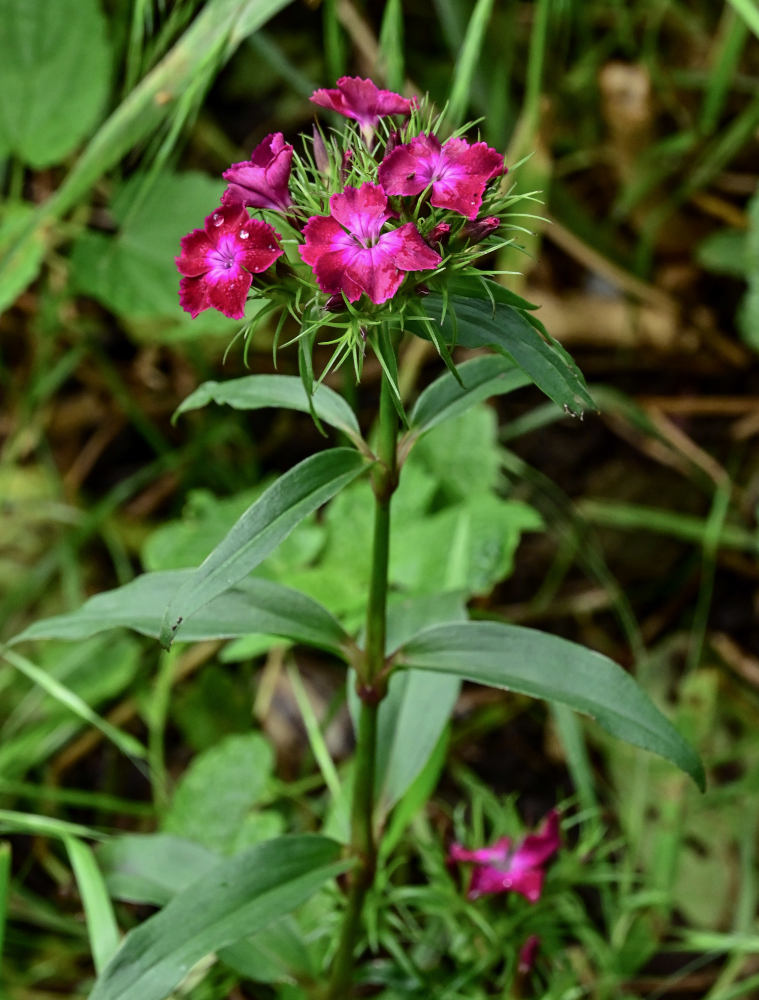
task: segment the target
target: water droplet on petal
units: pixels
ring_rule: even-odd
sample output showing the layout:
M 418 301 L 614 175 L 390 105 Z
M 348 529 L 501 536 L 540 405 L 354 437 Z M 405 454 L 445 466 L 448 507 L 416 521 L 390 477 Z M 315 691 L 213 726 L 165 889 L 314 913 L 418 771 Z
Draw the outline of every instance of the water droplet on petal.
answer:
M 213 213 L 212 220 L 215 226 L 218 227 L 222 225 L 223 221 L 223 216 L 219 213 Z
M 276 251 L 277 249 L 276 245 L 273 244 L 269 244 L 268 249 L 271 251 Z
M 244 240 L 249 238 L 250 234 L 247 230 L 243 229 L 241 229 L 239 233 L 239 237 Z

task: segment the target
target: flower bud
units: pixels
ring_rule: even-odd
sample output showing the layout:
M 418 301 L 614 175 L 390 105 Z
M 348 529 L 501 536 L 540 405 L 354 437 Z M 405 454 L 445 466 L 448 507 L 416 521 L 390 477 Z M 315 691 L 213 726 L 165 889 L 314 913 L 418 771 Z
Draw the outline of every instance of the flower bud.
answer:
M 314 161 L 319 172 L 326 175 L 329 171 L 329 159 L 323 137 L 319 129 L 315 125 L 312 130 L 313 140 L 313 149 Z
M 500 225 L 500 219 L 494 216 L 490 216 L 482 219 L 476 219 L 465 224 L 462 228 L 461 233 L 463 237 L 474 243 L 480 242 L 497 230 Z

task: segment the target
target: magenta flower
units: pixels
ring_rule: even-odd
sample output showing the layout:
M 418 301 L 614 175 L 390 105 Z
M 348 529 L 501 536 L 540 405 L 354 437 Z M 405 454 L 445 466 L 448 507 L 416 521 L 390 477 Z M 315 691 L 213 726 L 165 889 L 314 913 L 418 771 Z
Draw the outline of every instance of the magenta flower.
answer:
M 335 194 L 330 199 L 331 216 L 312 216 L 304 228 L 305 245 L 298 247 L 302 259 L 311 266 L 322 291 L 335 295 L 341 293 L 352 303 L 365 292 L 374 303 L 379 304 L 393 297 L 402 283 L 405 272 L 434 269 L 441 261 L 440 255 L 428 246 L 413 223 L 407 223 L 395 229 L 382 230 L 391 214 L 387 206 L 387 197 L 380 186 L 365 182 L 360 188 L 346 187 L 344 192 Z
M 334 111 L 359 122 L 366 142 L 370 142 L 376 125 L 380 117 L 396 114 L 409 116 L 412 106 L 412 101 L 390 91 L 380 89 L 369 79 L 345 76 L 337 80 L 337 89 L 317 89 L 310 98 L 312 102 L 320 106 Z
M 182 252 L 176 259 L 177 268 L 184 277 L 180 280 L 180 305 L 195 318 L 203 310 L 213 307 L 234 320 L 243 318 L 246 298 L 252 282 L 252 275 L 266 270 L 284 251 L 279 244 L 280 237 L 271 226 L 262 221 L 251 219 L 241 204 L 231 204 L 220 208 L 206 218 L 204 229 L 196 229 L 181 239 Z
M 534 965 L 536 956 L 540 945 L 540 936 L 532 934 L 524 942 L 520 950 L 518 958 L 518 971 L 521 975 L 525 975 L 531 971 Z
M 557 810 L 552 810 L 546 817 L 541 831 L 525 837 L 516 849 L 512 848 L 512 840 L 505 836 L 490 846 L 470 851 L 455 842 L 450 848 L 449 861 L 474 862 L 468 893 L 470 900 L 485 894 L 512 891 L 519 893 L 532 903 L 536 902 L 541 895 L 544 878 L 544 865 L 560 846 Z
M 285 142 L 283 133 L 274 133 L 266 136 L 253 151 L 250 160 L 233 164 L 221 175 L 230 183 L 222 198 L 222 205 L 240 204 L 249 207 L 270 209 L 285 212 L 292 203 L 288 187 L 293 151 L 293 146 Z
M 431 186 L 430 202 L 433 206 L 452 210 L 473 220 L 481 208 L 484 191 L 488 181 L 504 172 L 503 156 L 482 141 L 471 145 L 462 138 L 451 138 L 443 146 L 434 135 L 423 134 L 412 139 L 409 143 L 397 146 L 383 160 L 379 167 L 378 178 L 387 195 L 416 195 Z

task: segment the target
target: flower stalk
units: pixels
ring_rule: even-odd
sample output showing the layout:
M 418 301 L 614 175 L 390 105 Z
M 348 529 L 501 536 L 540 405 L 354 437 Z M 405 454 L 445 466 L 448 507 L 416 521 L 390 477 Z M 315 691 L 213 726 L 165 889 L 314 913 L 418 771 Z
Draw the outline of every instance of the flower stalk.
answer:
M 398 483 L 396 455 L 398 419 L 392 396 L 394 390 L 384 372 L 382 376 L 376 452 L 378 460 L 372 481 L 375 503 L 371 577 L 366 622 L 366 639 L 364 655 L 357 665 L 357 689 L 361 702 L 357 731 L 351 816 L 351 851 L 356 861 L 351 877 L 347 903 L 325 1000 L 343 1000 L 348 994 L 353 974 L 355 944 L 359 933 L 364 902 L 375 877 L 377 852 L 373 824 L 378 710 L 388 685 L 384 674 L 391 500 Z

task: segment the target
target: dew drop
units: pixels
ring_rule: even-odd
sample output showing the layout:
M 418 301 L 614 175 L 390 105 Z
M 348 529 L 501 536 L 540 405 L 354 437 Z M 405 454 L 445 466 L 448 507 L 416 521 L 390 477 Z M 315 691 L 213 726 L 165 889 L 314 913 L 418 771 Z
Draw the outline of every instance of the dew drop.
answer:
M 267 248 L 271 251 L 276 251 L 277 247 L 273 244 L 269 244 Z
M 247 230 L 243 229 L 241 229 L 239 233 L 239 238 L 245 240 L 249 238 L 250 234 Z
M 213 222 L 216 227 L 222 226 L 223 221 L 223 216 L 219 213 L 214 213 L 212 217 Z

